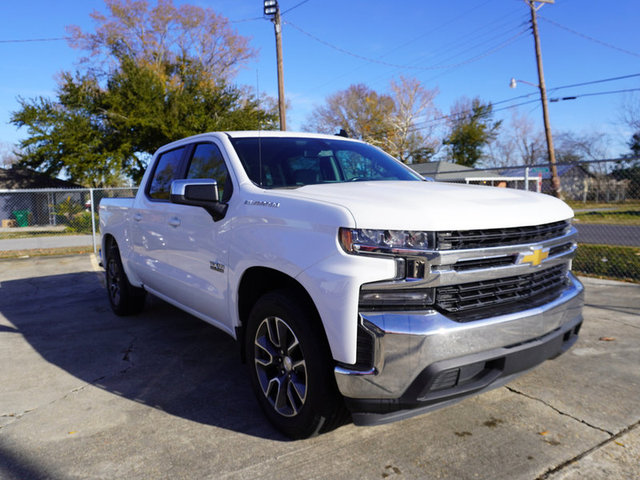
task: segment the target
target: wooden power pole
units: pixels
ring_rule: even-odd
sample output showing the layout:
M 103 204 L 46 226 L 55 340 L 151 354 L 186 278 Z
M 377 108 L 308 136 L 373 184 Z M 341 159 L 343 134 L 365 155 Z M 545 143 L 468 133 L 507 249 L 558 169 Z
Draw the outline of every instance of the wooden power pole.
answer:
M 561 184 L 558 176 L 552 135 L 549 118 L 548 107 L 548 102 L 544 76 L 541 49 L 538 31 L 537 20 L 536 14 L 537 10 L 535 3 L 554 3 L 554 0 L 527 0 L 531 11 L 531 17 L 532 27 L 535 45 L 535 49 L 539 82 L 538 84 L 540 92 L 543 111 L 543 117 L 545 134 L 548 150 L 548 158 L 551 174 L 551 185 L 553 195 L 559 198 L 562 198 Z
M 264 0 L 264 13 L 269 16 L 271 16 L 274 26 L 276 41 L 277 67 L 278 93 L 279 117 L 281 131 L 286 131 L 286 108 L 284 91 L 282 49 L 282 33 L 280 11 L 277 0 Z

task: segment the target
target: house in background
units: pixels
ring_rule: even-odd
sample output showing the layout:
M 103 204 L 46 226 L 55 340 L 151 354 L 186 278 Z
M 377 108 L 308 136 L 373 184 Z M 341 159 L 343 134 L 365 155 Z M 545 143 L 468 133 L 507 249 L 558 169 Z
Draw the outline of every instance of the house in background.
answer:
M 443 182 L 462 183 L 517 188 L 524 189 L 524 174 L 520 176 L 511 175 L 507 176 L 495 169 L 479 170 L 461 165 L 444 161 L 437 161 L 407 165 L 424 177 L 431 178 L 436 181 Z
M 55 206 L 69 198 L 84 205 L 83 193 L 72 191 L 76 189 L 81 189 L 83 186 L 67 181 L 51 177 L 45 174 L 26 168 L 15 167 L 8 169 L 0 168 L 0 216 L 3 226 L 13 225 L 22 227 L 30 225 L 56 225 L 57 221 L 55 210 Z M 41 192 L 33 190 L 46 189 Z M 16 190 L 31 190 L 25 192 Z
M 588 167 L 581 164 L 558 164 L 557 171 L 564 199 L 584 202 L 589 201 L 625 201 L 629 184 L 629 180 L 617 180 L 608 174 L 591 172 Z M 537 166 L 529 168 L 529 177 L 540 177 L 542 181 L 542 193 L 552 193 L 551 184 L 551 175 L 549 166 Z M 514 167 L 501 170 L 502 175 L 511 175 L 515 176 L 524 174 L 524 167 Z

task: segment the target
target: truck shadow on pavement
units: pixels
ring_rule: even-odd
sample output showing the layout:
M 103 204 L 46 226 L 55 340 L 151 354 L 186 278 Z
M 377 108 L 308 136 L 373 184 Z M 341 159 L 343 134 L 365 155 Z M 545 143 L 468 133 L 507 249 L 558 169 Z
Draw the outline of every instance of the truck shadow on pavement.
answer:
M 147 306 L 142 314 L 131 317 L 118 317 L 111 312 L 105 292 L 97 272 L 82 272 L 69 274 L 3 281 L 0 312 L 15 328 L 4 326 L 0 331 L 3 335 L 20 334 L 44 360 L 56 366 L 85 383 L 185 419 L 272 440 L 283 441 L 288 440 L 274 430 L 262 414 L 250 386 L 245 365 L 241 363 L 237 343 L 223 332 L 153 297 L 147 298 Z M 69 392 L 60 392 L 61 397 Z

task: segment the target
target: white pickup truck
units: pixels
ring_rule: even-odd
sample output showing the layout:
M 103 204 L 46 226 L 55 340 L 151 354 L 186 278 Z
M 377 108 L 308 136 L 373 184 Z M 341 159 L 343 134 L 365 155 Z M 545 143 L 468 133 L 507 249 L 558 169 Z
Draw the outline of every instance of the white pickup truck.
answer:
M 570 222 L 574 212 L 563 202 L 549 196 L 510 189 L 429 182 L 377 148 L 365 143 L 336 136 L 274 132 L 228 132 L 197 135 L 167 145 L 156 151 L 134 199 L 104 199 L 100 206 L 100 224 L 109 300 L 116 315 L 134 314 L 143 309 L 146 291 L 223 330 L 237 340 L 261 409 L 276 428 L 292 438 L 301 438 L 334 428 L 351 416 L 356 425 L 371 425 L 397 420 L 444 406 L 503 384 L 540 363 L 564 352 L 575 342 L 582 322 L 583 286 L 569 271 L 576 248 L 576 231 Z

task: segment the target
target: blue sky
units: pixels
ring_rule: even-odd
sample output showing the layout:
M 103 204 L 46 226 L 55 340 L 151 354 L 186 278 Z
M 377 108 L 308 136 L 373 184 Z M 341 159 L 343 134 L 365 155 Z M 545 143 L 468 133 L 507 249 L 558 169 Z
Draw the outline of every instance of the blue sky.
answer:
M 522 83 L 514 91 L 508 87 L 511 76 L 536 84 L 537 76 L 532 35 L 528 29 L 529 9 L 524 0 L 399 0 L 395 2 L 375 0 L 280 0 L 283 22 L 284 75 L 286 96 L 290 106 L 287 119 L 289 130 L 299 130 L 315 107 L 329 95 L 357 83 L 363 83 L 380 92 L 386 91 L 390 80 L 402 75 L 418 78 L 427 88 L 439 88 L 436 104 L 445 115 L 460 96 L 476 97 L 495 103 L 497 118 L 510 118 L 510 105 L 533 100 L 517 109 L 540 125 L 542 114 L 535 87 Z M 539 23 L 546 81 L 550 97 L 580 96 L 574 100 L 550 103 L 550 113 L 553 132 L 572 130 L 579 133 L 604 132 L 611 136 L 610 156 L 626 152 L 626 144 L 632 132 L 619 119 L 623 103 L 640 100 L 640 92 L 599 95 L 605 92 L 640 88 L 640 9 L 637 0 L 606 2 L 590 0 L 556 0 L 555 4 L 541 7 Z M 19 2 L 4 2 L 0 10 L 0 53 L 2 60 L 0 87 L 0 144 L 11 144 L 26 136 L 26 131 L 17 129 L 9 123 L 10 112 L 18 108 L 17 97 L 55 96 L 57 72 L 74 69 L 82 52 L 70 48 L 65 41 L 15 42 L 10 41 L 65 37 L 65 25 L 76 24 L 89 31 L 94 27 L 88 13 L 95 9 L 104 10 L 103 0 L 23 0 Z M 262 18 L 262 0 L 193 0 L 188 3 L 211 8 L 229 18 L 239 33 L 248 37 L 260 54 L 235 78 L 238 84 L 258 85 L 261 92 L 276 96 L 277 91 L 273 24 Z M 636 74 L 626 79 L 552 91 L 556 87 Z M 525 98 L 502 102 L 511 98 L 531 94 Z

